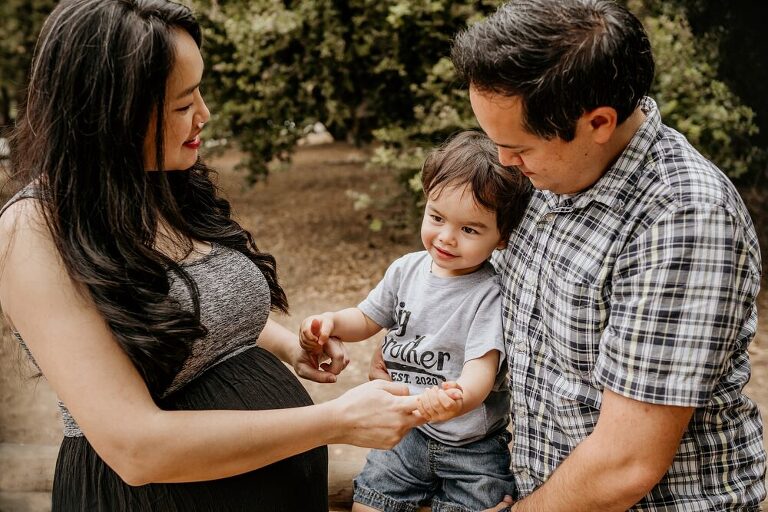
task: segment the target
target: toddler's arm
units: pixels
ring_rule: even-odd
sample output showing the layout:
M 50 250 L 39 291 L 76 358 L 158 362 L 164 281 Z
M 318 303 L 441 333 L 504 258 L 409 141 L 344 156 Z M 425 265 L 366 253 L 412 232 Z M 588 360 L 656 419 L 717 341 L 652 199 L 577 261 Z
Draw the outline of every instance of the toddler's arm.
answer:
M 301 325 L 299 335 L 301 347 L 308 352 L 318 352 L 330 337 L 335 337 L 345 342 L 355 342 L 367 339 L 379 331 L 382 327 L 369 318 L 359 308 L 348 308 L 334 312 L 328 312 L 318 315 L 313 315 L 305 318 Z
M 435 387 L 425 390 L 418 398 L 418 411 L 428 422 L 439 422 L 448 420 L 461 415 L 476 408 L 485 400 L 492 389 L 496 378 L 500 354 L 498 350 L 491 350 L 482 357 L 468 361 L 464 366 L 461 374 L 456 382 L 450 381 L 443 383 L 441 388 Z

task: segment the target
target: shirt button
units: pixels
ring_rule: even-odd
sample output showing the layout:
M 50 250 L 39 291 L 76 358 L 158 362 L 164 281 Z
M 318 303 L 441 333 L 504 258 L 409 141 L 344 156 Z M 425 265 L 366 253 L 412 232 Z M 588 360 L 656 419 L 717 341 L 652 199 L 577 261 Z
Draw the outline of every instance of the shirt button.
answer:
M 547 222 L 552 222 L 555 218 L 556 215 L 553 213 L 548 213 L 544 216 L 544 220 Z

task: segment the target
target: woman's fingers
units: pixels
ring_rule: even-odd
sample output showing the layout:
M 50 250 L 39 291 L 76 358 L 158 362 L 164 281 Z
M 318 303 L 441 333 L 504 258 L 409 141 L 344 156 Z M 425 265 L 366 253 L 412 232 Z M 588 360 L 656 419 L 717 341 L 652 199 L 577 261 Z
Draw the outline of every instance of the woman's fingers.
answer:
M 325 345 L 323 345 L 323 351 L 326 356 L 330 358 L 330 362 L 326 362 L 319 366 L 324 370 L 337 375 L 338 375 L 346 368 L 350 361 L 349 355 L 345 345 L 337 338 L 331 337 Z

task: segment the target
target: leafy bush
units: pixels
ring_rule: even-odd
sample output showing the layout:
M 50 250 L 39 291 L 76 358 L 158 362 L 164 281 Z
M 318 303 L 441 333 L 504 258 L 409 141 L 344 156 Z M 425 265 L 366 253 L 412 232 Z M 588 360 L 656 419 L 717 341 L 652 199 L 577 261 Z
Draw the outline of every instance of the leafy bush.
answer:
M 244 165 L 251 180 L 266 173 L 270 161 L 289 158 L 297 140 L 318 120 L 337 138 L 361 144 L 373 140 L 378 144 L 372 164 L 393 167 L 411 189 L 419 189 L 416 176 L 427 147 L 434 146 L 455 131 L 475 125 L 465 90 L 456 80 L 448 55 L 451 40 L 459 29 L 488 15 L 501 0 L 302 0 L 185 0 L 197 11 L 205 32 L 206 97 L 211 103 L 213 132 L 221 139 L 234 140 L 247 155 Z M 718 56 L 713 40 L 693 38 L 682 8 L 691 1 L 625 0 L 641 16 L 649 32 L 658 64 L 654 93 L 666 122 L 681 131 L 704 153 L 734 178 L 757 174 L 766 157 L 749 142 L 756 129 L 753 111 L 742 103 L 716 76 Z M 34 42 L 45 16 L 56 0 L 6 0 L 0 4 L 0 84 L 0 125 L 11 122 L 14 106 L 23 88 Z
M 709 38 L 695 39 L 683 12 L 664 6 L 660 15 L 643 17 L 644 24 L 652 42 L 657 68 L 653 94 L 659 105 L 663 121 L 684 134 L 693 145 L 734 179 L 742 177 L 755 168 L 759 157 L 759 152 L 750 139 L 758 131 L 753 110 L 742 102 L 717 76 L 718 55 L 716 42 Z
M 718 58 L 715 41 L 710 39 L 695 40 L 682 9 L 648 0 L 649 7 L 638 1 L 630 2 L 630 7 L 641 16 L 651 40 L 657 65 L 657 74 L 651 93 L 658 103 L 664 122 L 682 133 L 704 154 L 734 179 L 759 172 L 766 154 L 751 144 L 750 137 L 757 132 L 753 111 L 741 102 L 716 75 Z M 426 145 L 433 143 L 451 132 L 476 126 L 465 91 L 456 87 L 453 65 L 444 56 L 432 68 L 423 82 L 411 86 L 418 101 L 414 107 L 415 125 L 406 126 L 395 124 L 383 127 L 373 133 L 383 145 L 376 150 L 372 163 L 391 167 L 402 176 L 413 192 L 420 192 L 418 176 Z
M 13 122 L 18 101 L 21 97 L 25 88 L 35 42 L 44 20 L 55 5 L 55 0 L 2 0 L 0 6 L 0 134 Z
M 438 140 L 454 126 L 465 122 L 469 105 L 456 84 L 450 83 L 451 64 L 445 59 L 453 35 L 472 19 L 487 15 L 498 2 L 484 1 L 402 0 L 383 2 L 376 0 L 307 0 L 295 3 L 266 0 L 218 3 L 208 0 L 194 0 L 193 4 L 201 15 L 206 37 L 205 58 L 209 65 L 207 78 L 216 117 L 213 121 L 222 137 L 234 138 L 249 155 L 245 164 L 252 179 L 267 172 L 267 161 L 288 158 L 295 143 L 315 121 L 323 122 L 335 138 L 358 143 L 371 141 L 375 132 L 380 141 L 429 144 Z

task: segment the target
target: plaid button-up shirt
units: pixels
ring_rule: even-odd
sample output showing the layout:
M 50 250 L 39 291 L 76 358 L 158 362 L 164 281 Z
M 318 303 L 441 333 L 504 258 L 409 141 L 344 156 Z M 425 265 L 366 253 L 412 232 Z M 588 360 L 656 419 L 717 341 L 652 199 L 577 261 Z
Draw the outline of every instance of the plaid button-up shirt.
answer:
M 513 234 L 508 248 L 493 261 L 501 276 L 507 353 L 512 397 L 514 433 L 512 466 L 522 498 L 534 491 L 597 425 L 604 388 L 638 401 L 697 408 L 666 476 L 633 510 L 695 511 L 754 510 L 765 495 L 765 454 L 762 444 L 762 423 L 756 404 L 741 392 L 751 373 L 747 350 L 756 328 L 756 295 L 760 284 L 761 260 L 755 231 L 742 200 L 728 179 L 676 132 L 663 125 L 655 103 L 646 97 L 641 105 L 647 117 L 627 148 L 594 186 L 584 192 L 567 197 L 536 190 L 521 226 Z

